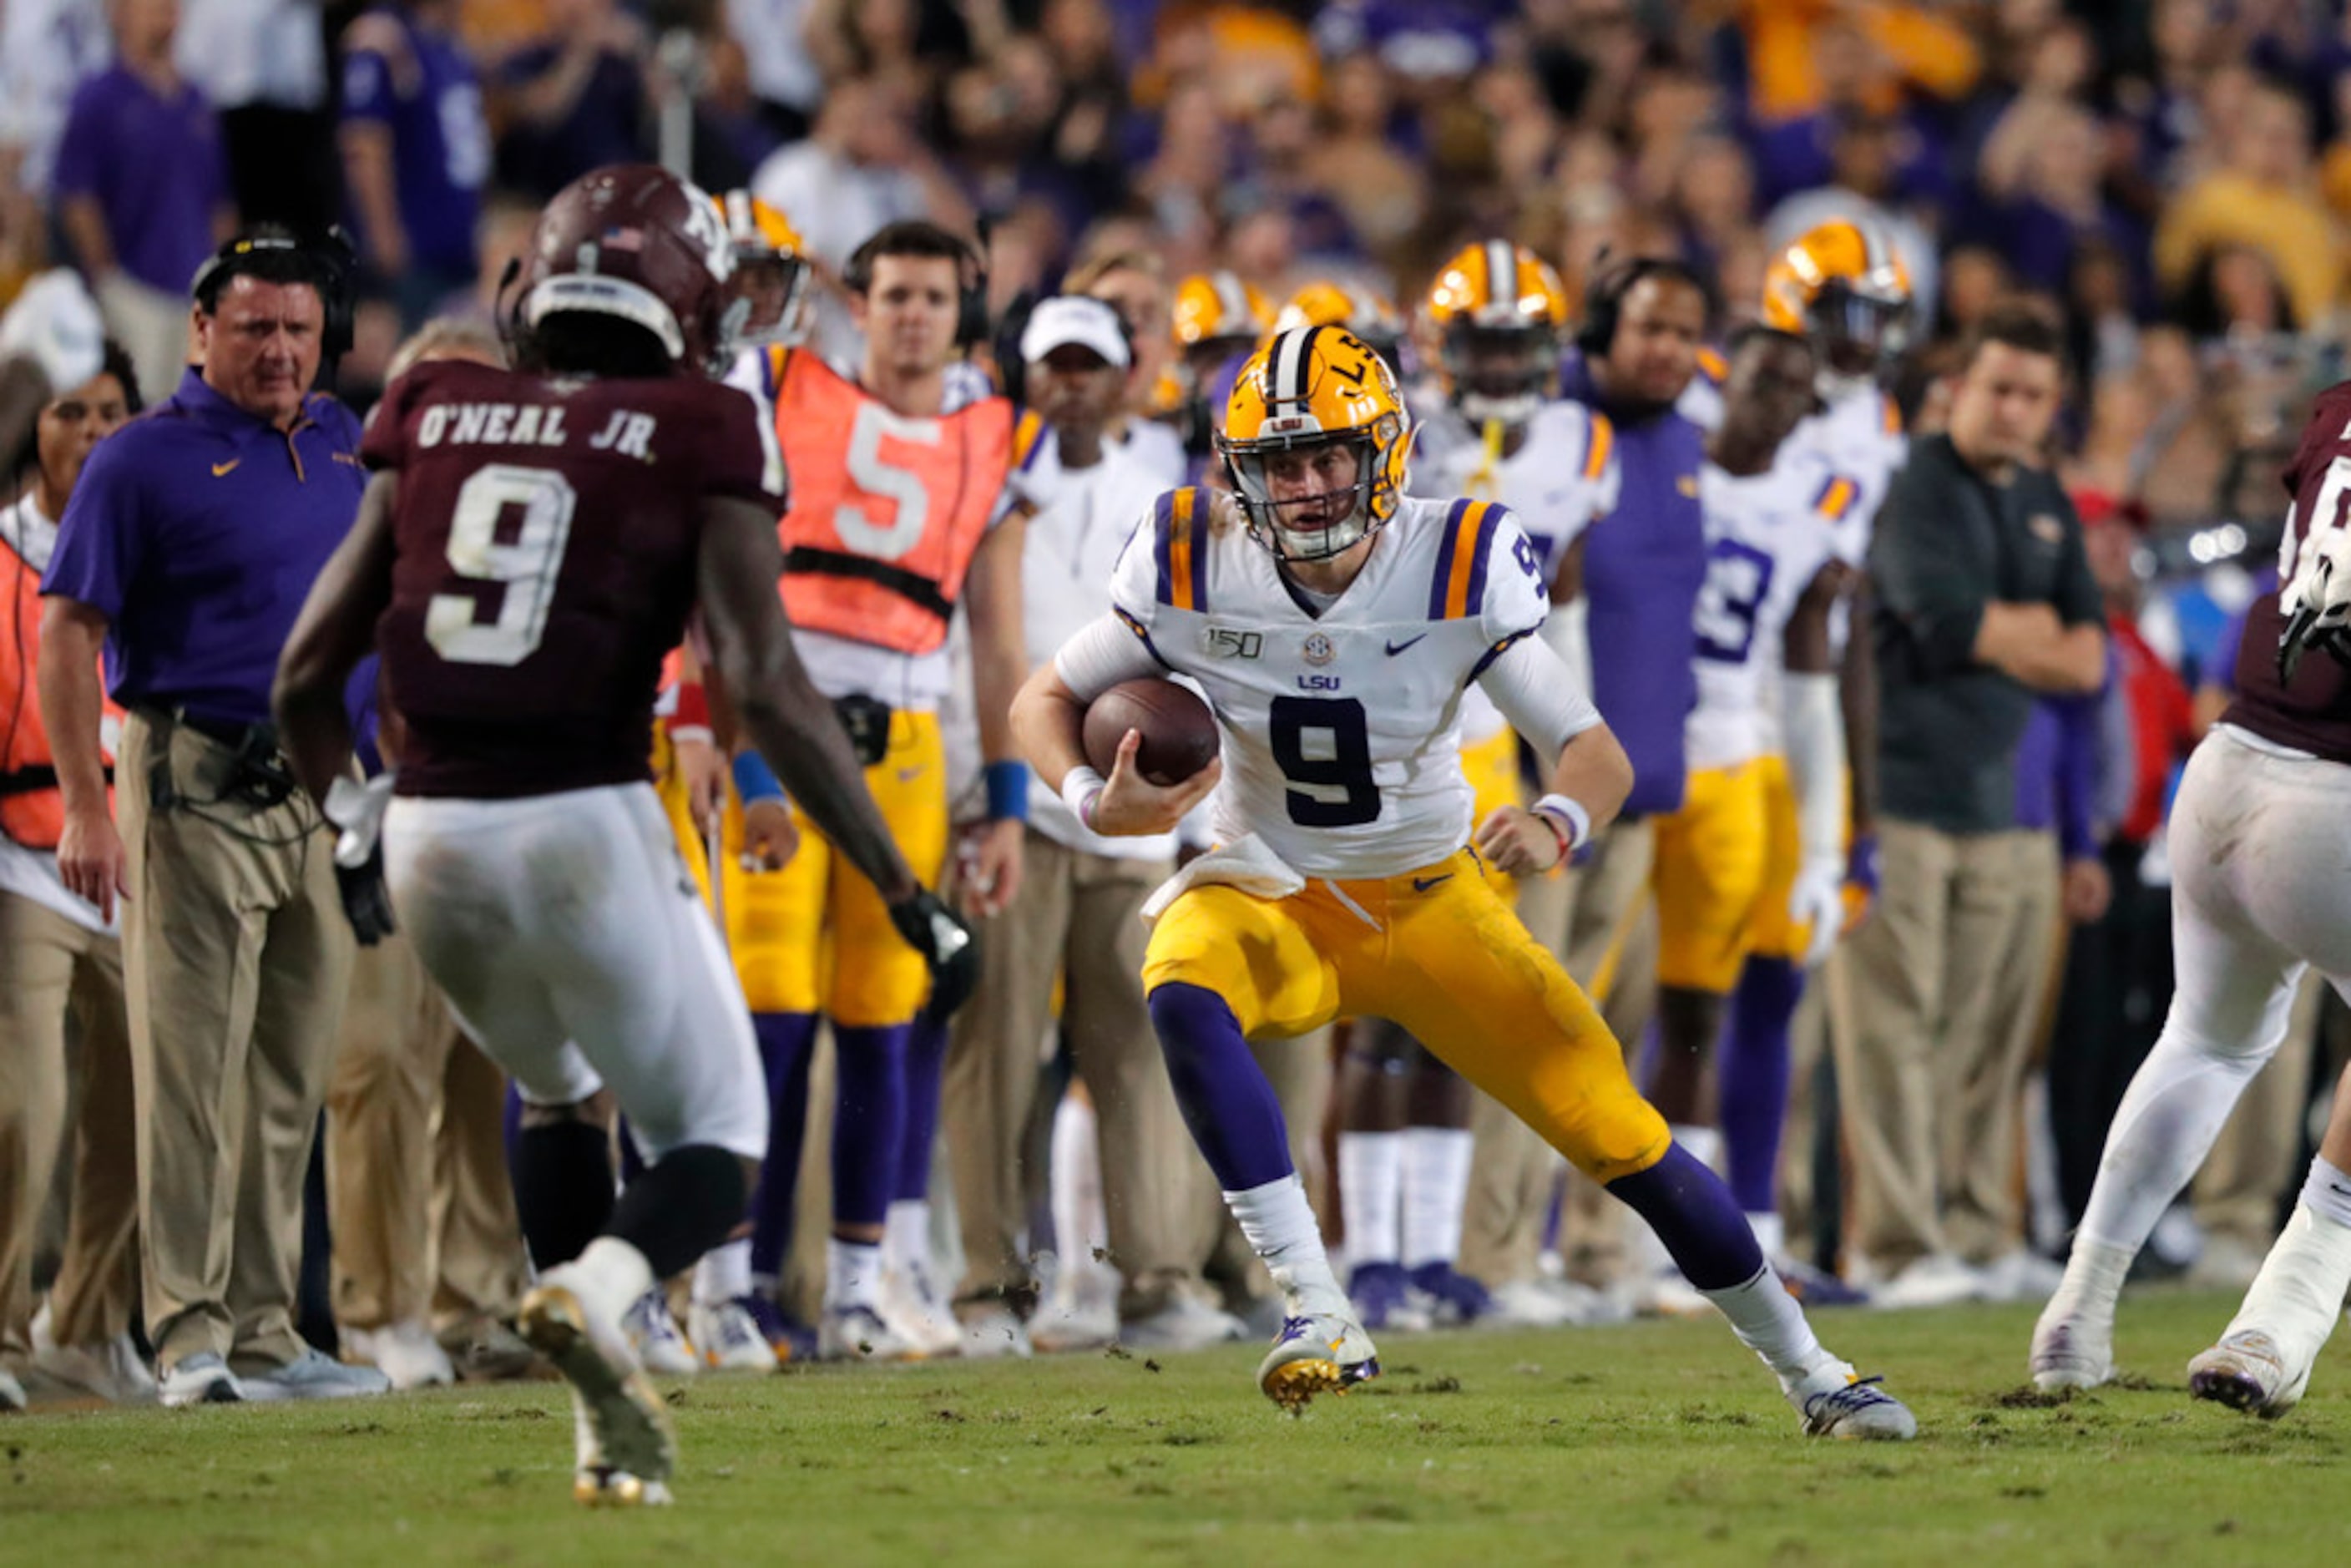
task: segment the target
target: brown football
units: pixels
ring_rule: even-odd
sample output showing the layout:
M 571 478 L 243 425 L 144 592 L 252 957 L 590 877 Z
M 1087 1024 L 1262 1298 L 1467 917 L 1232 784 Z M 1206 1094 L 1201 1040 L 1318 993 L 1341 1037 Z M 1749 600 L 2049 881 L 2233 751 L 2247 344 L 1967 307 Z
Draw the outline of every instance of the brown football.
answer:
M 1106 777 L 1113 771 L 1119 743 L 1128 729 L 1138 730 L 1142 737 L 1136 758 L 1136 769 L 1146 781 L 1162 788 L 1179 783 L 1201 771 L 1219 751 L 1219 736 L 1208 706 L 1190 690 L 1165 678 L 1139 678 L 1116 685 L 1097 697 L 1086 710 L 1082 738 L 1088 763 Z

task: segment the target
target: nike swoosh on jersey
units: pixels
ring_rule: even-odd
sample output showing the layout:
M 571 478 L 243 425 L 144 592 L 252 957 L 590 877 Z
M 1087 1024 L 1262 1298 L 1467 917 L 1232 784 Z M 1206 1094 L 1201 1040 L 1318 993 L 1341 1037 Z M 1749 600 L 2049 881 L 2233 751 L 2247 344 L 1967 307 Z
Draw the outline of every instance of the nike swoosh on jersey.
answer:
M 1425 638 L 1428 633 L 1425 632 L 1401 643 L 1390 641 L 1385 643 L 1385 651 L 1388 655 L 1395 656 L 1407 650 Z
M 1425 893 L 1452 879 L 1454 873 L 1444 873 L 1437 876 L 1426 878 L 1414 878 L 1413 888 L 1416 893 Z
M 241 464 L 241 457 L 231 459 L 225 463 L 214 464 L 211 465 L 211 472 L 214 477 L 225 476 Z

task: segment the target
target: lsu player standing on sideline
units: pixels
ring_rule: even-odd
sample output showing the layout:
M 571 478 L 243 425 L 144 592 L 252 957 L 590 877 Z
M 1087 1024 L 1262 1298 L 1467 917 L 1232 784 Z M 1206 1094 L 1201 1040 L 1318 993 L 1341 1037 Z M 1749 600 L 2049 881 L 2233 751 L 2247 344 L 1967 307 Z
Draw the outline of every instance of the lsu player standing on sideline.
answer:
M 1165 831 L 1225 775 L 1217 767 L 1166 789 L 1140 779 L 1130 733 L 1107 779 L 1086 765 L 1081 739 L 1086 706 L 1117 682 L 1174 672 L 1194 676 L 1210 695 L 1229 772 L 1213 807 L 1221 844 L 1155 894 L 1144 978 L 1155 1025 L 1186 1119 L 1241 1228 L 1282 1289 L 1289 1316 L 1257 1375 L 1261 1390 L 1287 1407 L 1377 1375 L 1376 1351 L 1332 1271 L 1250 1035 L 1297 1036 L 1342 1014 L 1392 1018 L 1644 1216 L 1774 1374 L 1810 1434 L 1907 1438 L 1916 1428 L 1908 1409 L 1821 1346 L 1719 1180 L 1680 1148 L 1629 1082 L 1620 1048 L 1582 993 L 1512 915 L 1486 873 L 1551 870 L 1617 810 L 1632 781 L 1625 754 L 1537 632 L 1548 607 L 1535 551 L 1505 507 L 1405 497 L 1409 424 L 1385 365 L 1351 333 L 1322 327 L 1280 335 L 1244 366 L 1219 443 L 1236 498 L 1182 489 L 1160 497 L 1124 551 L 1113 586 L 1114 611 L 1075 636 L 1021 691 L 1013 718 L 1029 758 L 1085 821 L 1105 833 Z M 1530 810 L 1506 805 L 1476 829 L 1457 747 L 1459 693 L 1475 680 L 1551 763 L 1550 791 Z
M 2247 1086 L 2283 1043 L 2295 991 L 2307 967 L 2351 999 L 2351 892 L 2342 875 L 2351 799 L 2351 535 L 2345 522 L 2346 486 L 2351 486 L 2351 382 L 2321 392 L 2283 480 L 2292 500 L 2281 549 L 2279 582 L 2251 606 L 2235 671 L 2236 698 L 2191 756 L 2179 784 L 2167 842 L 2176 886 L 2173 928 L 2178 986 L 2159 1039 L 2132 1080 L 2111 1126 L 2061 1285 L 2040 1316 L 2031 1344 L 2031 1373 L 2040 1388 L 2095 1387 L 2114 1378 L 2113 1328 L 2117 1296 L 2141 1246 L 2200 1165 Z M 2351 1075 L 2346 1075 L 2294 1212 L 2220 1341 L 2189 1364 L 2195 1396 L 2275 1417 L 2297 1404 L 2351 1288 Z
M 925 885 L 935 885 L 948 852 L 948 785 L 937 710 L 949 685 L 948 624 L 959 603 L 968 614 L 989 811 L 965 887 L 967 908 L 984 918 L 1003 909 L 1018 893 L 1028 793 L 1028 769 L 1013 757 L 1006 713 L 1026 668 L 1019 596 L 1023 520 L 998 504 L 1012 463 L 1012 410 L 958 354 L 980 335 L 977 256 L 962 239 L 927 221 L 886 225 L 852 255 L 843 277 L 866 346 L 853 378 L 806 348 L 767 347 L 758 366 L 790 482 L 781 592 L 814 682 L 834 702 L 899 847 Z M 833 1217 L 819 1354 L 895 1360 L 949 1350 L 961 1337 L 927 1265 L 927 1186 L 946 1031 L 914 1030 L 928 986 L 924 970 L 896 940 L 872 885 L 814 837 L 754 750 L 737 750 L 732 772 L 742 810 L 726 827 L 724 899 L 734 960 L 751 1006 L 769 1082 L 780 1090 L 804 1072 L 820 1014 L 831 1019 L 840 1067 L 832 1149 Z M 733 1278 L 697 1293 L 731 1296 L 755 1313 L 768 1293 L 753 1279 L 778 1265 L 794 1201 L 794 1171 L 774 1167 L 754 1200 L 753 1257 L 721 1255 Z M 743 873 L 738 853 L 789 832 L 799 841 L 780 872 Z
M 1214 392 L 1223 374 L 1257 347 L 1274 324 L 1274 311 L 1260 291 L 1228 269 L 1186 277 L 1175 290 L 1172 329 L 1178 353 L 1167 413 L 1181 437 L 1196 478 L 1213 456 L 1215 431 L 1223 409 Z
M 1590 522 L 1614 508 L 1618 478 L 1606 417 L 1548 395 L 1556 380 L 1569 309 L 1557 274 L 1529 249 L 1496 239 L 1467 247 L 1440 272 L 1422 314 L 1443 400 L 1416 429 L 1415 492 L 1447 501 L 1458 497 L 1506 505 L 1528 535 L 1547 582 L 1553 582 Z M 1498 1300 L 1458 1266 L 1473 1154 L 1469 1095 L 1460 1078 L 1393 1022 L 1370 1019 L 1358 1024 L 1341 1071 L 1340 1191 L 1347 1219 L 1350 1293 L 1368 1327 L 1413 1326 L 1424 1312 L 1431 1318 L 1556 1323 L 1566 1320 L 1565 1302 L 1552 1294 L 1513 1289 Z M 1464 689 L 1458 722 L 1476 821 L 1520 800 L 1517 737 L 1502 714 L 1476 685 Z M 1541 633 L 1573 672 L 1585 669 L 1579 601 L 1571 586 Z M 1589 696 L 1589 678 L 1579 674 L 1576 691 Z
M 1819 361 L 1820 410 L 1805 419 L 1782 446 L 1784 461 L 1820 464 L 1850 484 L 1836 532 L 1836 556 L 1858 570 L 1866 561 L 1875 517 L 1895 476 L 1908 459 L 1900 412 L 1879 382 L 1904 349 L 1911 308 L 1909 276 L 1881 226 L 1866 217 L 1824 223 L 1797 238 L 1771 263 L 1765 277 L 1762 324 L 1809 339 Z M 1776 1201 L 1776 1177 L 1791 1077 L 1791 1030 L 1810 964 L 1820 962 L 1835 933 L 1816 932 L 1807 952 L 1781 938 L 1797 934 L 1794 920 L 1768 925 L 1740 975 L 1721 1042 L 1719 1105 L 1724 1153 L 1730 1185 L 1785 1272 L 1816 1303 L 1857 1300 L 1854 1288 L 1787 1258 Z M 1876 890 L 1876 679 L 1865 577 L 1831 612 L 1832 653 L 1839 658 L 1850 793 L 1844 882 L 1848 927 L 1863 915 Z M 1789 798 L 1775 796 L 1774 832 L 1783 838 L 1793 828 Z
M 314 587 L 282 657 L 274 704 L 297 774 L 346 831 L 336 859 L 346 882 L 382 879 L 421 958 L 470 1032 L 511 1071 L 526 1107 L 514 1158 L 518 1207 L 542 1276 L 520 1312 L 522 1331 L 572 1384 L 577 1418 L 576 1493 L 585 1501 L 664 1501 L 676 1448 L 662 1399 L 642 1375 L 620 1320 L 657 1280 L 684 1268 L 738 1222 L 767 1139 L 759 1067 L 743 1002 L 647 779 L 653 703 L 663 658 L 697 610 L 740 724 L 791 780 L 801 807 L 880 892 L 889 920 L 945 994 L 967 989 L 976 969 L 967 930 L 912 873 L 859 778 L 852 746 L 802 668 L 768 580 L 780 570 L 773 529 L 782 476 L 752 403 L 708 378 L 724 364 L 730 248 L 707 197 L 658 167 L 623 164 L 583 175 L 551 202 L 534 232 L 514 322 L 516 371 L 457 361 L 429 361 L 393 385 L 370 422 L 362 453 L 375 469 L 357 523 Z M 390 800 L 348 781 L 353 737 L 341 695 L 351 667 L 379 642 L 391 698 L 408 734 Z M 649 1166 L 614 1198 L 600 1101 L 608 1083 Z
M 1708 544 L 1708 574 L 1696 613 L 1698 704 L 1686 723 L 1688 782 L 1683 806 L 1657 824 L 1655 879 L 1661 929 L 1658 1010 L 1661 1041 L 1646 1086 L 1680 1142 L 1710 1157 L 1718 1123 L 1730 1121 L 1732 1090 L 1722 1091 L 1719 1113 L 1707 1105 L 1707 1069 L 1727 1004 L 1750 952 L 1796 953 L 1799 964 L 1823 955 L 1842 924 L 1844 862 L 1844 738 L 1830 645 L 1829 618 L 1855 580 L 1837 538 L 1857 487 L 1808 454 L 1791 454 L 1783 444 L 1814 405 L 1817 361 L 1806 339 L 1755 324 L 1730 340 L 1721 423 L 1710 438 L 1699 490 Z M 1775 1091 L 1780 1105 L 1741 1107 L 1752 1122 L 1784 1106 L 1784 1067 Z M 1669 1293 L 1677 1282 L 1661 1268 L 1642 1287 Z M 1779 1251 L 1779 1237 L 1758 1230 L 1768 1250 Z

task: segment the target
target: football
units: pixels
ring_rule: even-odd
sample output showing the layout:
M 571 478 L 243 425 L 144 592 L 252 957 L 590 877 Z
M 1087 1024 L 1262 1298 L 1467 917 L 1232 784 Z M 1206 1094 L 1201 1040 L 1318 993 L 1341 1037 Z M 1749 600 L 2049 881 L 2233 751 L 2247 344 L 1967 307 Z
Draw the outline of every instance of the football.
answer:
M 1112 772 L 1120 741 L 1129 728 L 1141 732 L 1135 768 L 1147 782 L 1165 788 L 1196 776 L 1217 754 L 1220 740 L 1209 706 L 1189 689 L 1162 678 L 1141 678 L 1121 684 L 1102 694 L 1088 706 L 1081 738 L 1089 764 L 1106 777 Z

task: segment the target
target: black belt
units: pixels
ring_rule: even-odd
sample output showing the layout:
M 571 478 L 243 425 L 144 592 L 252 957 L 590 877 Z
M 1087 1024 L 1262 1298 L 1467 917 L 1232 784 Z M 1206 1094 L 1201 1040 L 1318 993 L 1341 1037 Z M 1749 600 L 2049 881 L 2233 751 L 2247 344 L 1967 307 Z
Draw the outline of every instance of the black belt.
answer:
M 188 711 L 169 709 L 143 705 L 133 711 L 160 728 L 184 727 L 235 750 L 250 745 L 273 750 L 278 749 L 276 726 L 267 723 L 247 724 L 231 720 L 214 718 Z

